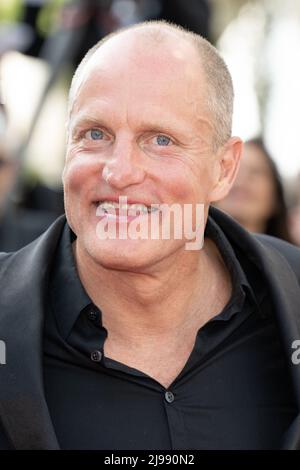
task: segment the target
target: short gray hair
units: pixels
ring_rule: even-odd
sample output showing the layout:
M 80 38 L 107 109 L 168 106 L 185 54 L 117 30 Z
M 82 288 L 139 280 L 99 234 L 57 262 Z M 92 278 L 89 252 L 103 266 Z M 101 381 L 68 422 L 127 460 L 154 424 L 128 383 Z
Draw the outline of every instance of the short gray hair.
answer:
M 198 51 L 208 90 L 207 99 L 207 106 L 213 120 L 214 132 L 214 145 L 215 149 L 224 144 L 231 137 L 232 127 L 233 102 L 234 96 L 232 78 L 225 62 L 215 47 L 211 43 L 201 36 L 182 27 L 168 22 L 164 20 L 142 22 L 114 31 L 103 38 L 88 51 L 80 63 L 75 72 L 71 83 L 69 95 L 69 117 L 72 110 L 73 102 L 79 86 L 82 73 L 87 63 L 97 50 L 110 39 L 127 31 L 141 29 L 144 35 L 148 36 L 150 40 L 159 42 L 165 39 L 166 31 L 176 33 L 192 45 Z

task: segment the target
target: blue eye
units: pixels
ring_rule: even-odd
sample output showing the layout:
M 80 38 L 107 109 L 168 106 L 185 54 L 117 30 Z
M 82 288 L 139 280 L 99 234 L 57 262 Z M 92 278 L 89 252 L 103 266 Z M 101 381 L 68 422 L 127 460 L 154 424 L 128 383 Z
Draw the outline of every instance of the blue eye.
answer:
M 101 130 L 97 129 L 92 129 L 88 132 L 90 132 L 90 136 L 92 140 L 99 140 L 103 139 L 103 132 Z
M 158 135 L 156 139 L 157 140 L 157 144 L 161 146 L 167 146 L 171 141 L 172 140 L 168 137 L 164 135 Z

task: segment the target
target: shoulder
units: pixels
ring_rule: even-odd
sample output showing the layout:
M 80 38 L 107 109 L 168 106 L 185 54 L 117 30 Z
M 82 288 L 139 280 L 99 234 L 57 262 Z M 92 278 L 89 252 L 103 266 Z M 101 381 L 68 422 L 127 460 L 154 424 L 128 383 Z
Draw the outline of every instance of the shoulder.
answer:
M 254 238 L 266 246 L 270 246 L 278 251 L 287 261 L 295 273 L 300 283 L 300 248 L 292 244 L 278 238 L 271 236 L 263 234 L 253 234 Z
M 56 219 L 48 229 L 37 238 L 28 244 L 18 250 L 7 253 L 1 252 L 0 255 L 0 274 L 1 280 L 8 271 L 22 273 L 26 272 L 26 267 L 29 266 L 36 269 L 51 261 L 54 252 L 66 221 L 64 214 L 57 219 Z

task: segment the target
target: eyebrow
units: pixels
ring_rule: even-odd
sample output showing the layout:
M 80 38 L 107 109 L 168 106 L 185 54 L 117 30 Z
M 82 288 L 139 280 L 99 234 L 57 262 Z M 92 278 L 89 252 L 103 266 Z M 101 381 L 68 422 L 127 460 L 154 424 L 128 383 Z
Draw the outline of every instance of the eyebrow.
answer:
M 72 126 L 74 128 L 79 127 L 83 125 L 88 125 L 92 124 L 97 125 L 101 124 L 103 122 L 102 118 L 98 118 L 94 116 L 89 116 L 91 115 L 83 114 L 85 115 L 80 115 L 77 117 L 71 118 L 69 122 Z
M 95 116 L 83 115 L 79 115 L 79 117 L 71 118 L 69 122 L 69 130 L 72 136 L 79 129 L 87 126 L 94 127 L 100 127 L 106 129 L 109 133 L 113 134 L 113 130 L 104 122 L 103 118 L 96 118 Z
M 174 119 L 174 115 L 171 115 L 169 119 L 167 116 L 164 120 L 150 121 L 143 120 L 139 121 L 139 129 L 145 131 L 150 130 L 154 132 L 159 132 L 169 134 L 182 134 L 188 131 L 188 125 L 180 123 L 177 119 L 174 124 L 175 125 L 170 126 L 169 121 L 170 118 Z M 69 128 L 73 130 L 88 125 L 98 127 L 102 127 L 106 129 L 111 133 L 113 133 L 111 127 L 107 125 L 106 119 L 102 116 L 95 117 L 95 115 L 84 114 L 80 114 L 79 116 L 70 119 L 69 124 Z M 212 128 L 212 124 L 207 119 L 203 118 L 199 118 L 198 122 Z

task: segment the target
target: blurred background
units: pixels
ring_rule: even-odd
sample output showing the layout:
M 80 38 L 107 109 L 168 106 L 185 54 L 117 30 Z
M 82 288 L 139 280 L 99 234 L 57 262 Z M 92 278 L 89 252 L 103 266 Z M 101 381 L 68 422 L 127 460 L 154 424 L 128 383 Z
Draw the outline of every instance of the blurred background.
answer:
M 155 0 L 0 0 L 0 251 L 12 251 L 29 242 L 43 231 L 63 210 L 63 197 L 61 179 L 65 150 L 65 125 L 68 88 L 75 68 L 87 50 L 106 34 L 120 27 L 149 19 L 164 19 L 177 23 L 204 36 L 216 46 L 224 58 L 232 74 L 236 96 L 232 132 L 247 141 L 238 177 L 230 195 L 217 205 L 234 217 L 250 231 L 270 234 L 300 245 L 300 117 L 300 0 Z

